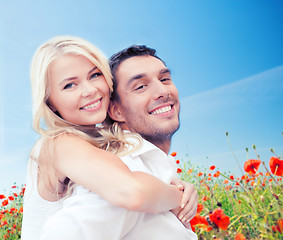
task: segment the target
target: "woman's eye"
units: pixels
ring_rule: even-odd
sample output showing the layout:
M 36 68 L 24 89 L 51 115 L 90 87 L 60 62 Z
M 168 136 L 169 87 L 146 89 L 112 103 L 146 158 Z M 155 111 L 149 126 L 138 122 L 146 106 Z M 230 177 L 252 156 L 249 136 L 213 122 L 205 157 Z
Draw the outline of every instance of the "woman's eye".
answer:
M 73 87 L 75 84 L 73 83 L 67 83 L 69 84 L 65 85 L 64 89 L 68 89 Z
M 97 73 L 94 73 L 90 75 L 90 79 L 92 79 L 98 77 L 102 75 L 103 74 L 99 72 L 95 72 Z

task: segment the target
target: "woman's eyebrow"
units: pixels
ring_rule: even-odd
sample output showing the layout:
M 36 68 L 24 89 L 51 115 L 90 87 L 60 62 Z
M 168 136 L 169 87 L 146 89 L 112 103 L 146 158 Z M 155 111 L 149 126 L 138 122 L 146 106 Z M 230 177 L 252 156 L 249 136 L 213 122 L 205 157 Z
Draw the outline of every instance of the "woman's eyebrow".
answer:
M 64 82 L 74 80 L 78 78 L 76 77 L 69 77 L 71 78 L 66 78 L 61 80 L 60 82 L 59 80 L 59 85 L 63 84 Z
M 96 66 L 87 73 L 89 74 L 93 72 L 93 71 L 97 69 L 97 66 Z

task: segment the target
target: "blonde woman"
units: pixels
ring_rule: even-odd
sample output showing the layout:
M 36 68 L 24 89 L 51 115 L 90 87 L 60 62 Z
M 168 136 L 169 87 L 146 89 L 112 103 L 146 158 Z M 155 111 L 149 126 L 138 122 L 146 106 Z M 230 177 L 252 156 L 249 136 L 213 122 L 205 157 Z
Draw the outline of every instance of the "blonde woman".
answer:
M 151 213 L 166 211 L 183 206 L 188 203 L 189 199 L 188 193 L 183 194 L 180 186 L 169 185 L 150 175 L 140 172 L 131 172 L 128 168 L 115 154 L 122 155 L 135 146 L 127 142 L 125 134 L 114 124 L 112 128 L 106 129 L 96 125 L 102 123 L 106 118 L 110 95 L 112 90 L 112 81 L 107 59 L 103 55 L 97 48 L 85 40 L 74 37 L 63 36 L 53 38 L 39 47 L 34 56 L 31 68 L 31 79 L 33 99 L 33 128 L 42 136 L 33 149 L 28 169 L 26 193 L 24 203 L 24 210 L 22 232 L 22 239 L 38 239 L 41 228 L 46 219 L 62 207 L 62 200 L 76 192 L 76 185 L 80 185 L 99 195 L 112 204 L 133 211 L 143 211 Z

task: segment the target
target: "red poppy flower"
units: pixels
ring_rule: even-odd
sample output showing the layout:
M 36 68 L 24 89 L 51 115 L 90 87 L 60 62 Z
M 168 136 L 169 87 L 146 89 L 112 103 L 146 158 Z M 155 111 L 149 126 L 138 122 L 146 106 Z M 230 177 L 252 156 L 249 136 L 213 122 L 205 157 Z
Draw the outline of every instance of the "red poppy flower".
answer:
M 2 206 L 4 206 L 8 205 L 8 199 L 6 199 L 2 201 Z
M 200 171 L 197 175 L 197 177 L 199 177 L 203 175 L 202 171 L 201 173 Z
M 249 179 L 248 178 L 248 176 L 247 175 L 243 175 L 241 178 L 241 180 Z
M 8 225 L 7 221 L 5 220 L 2 224 L 2 226 Z
M 203 204 L 198 203 L 200 204 L 197 205 L 197 213 L 199 214 L 203 209 L 204 208 Z
M 177 168 L 177 173 L 181 173 L 182 171 L 182 169 L 181 168 Z
M 171 156 L 175 157 L 177 154 L 177 152 L 173 152 L 172 151 Z
M 230 222 L 230 220 L 228 216 L 224 214 L 224 211 L 220 208 L 215 209 L 210 215 L 209 213 L 209 219 L 213 222 L 220 228 L 224 230 L 227 230 L 228 226 Z
M 13 196 L 9 196 L 8 199 L 12 201 L 14 200 L 14 197 Z
M 281 233 L 283 232 L 283 219 L 279 219 L 277 222 L 277 225 L 276 226 L 272 226 L 272 230 L 275 232 L 277 232 L 277 231 Z
M 251 159 L 247 161 L 246 161 L 244 165 L 244 170 L 251 175 L 254 174 L 255 174 L 259 167 L 261 163 L 261 161 L 259 160 Z
M 205 195 L 202 199 L 203 201 L 207 201 L 209 198 L 206 196 Z
M 176 163 L 179 164 L 181 162 L 178 160 L 176 160 Z
M 25 187 L 22 187 L 22 189 L 20 193 L 20 196 L 24 196 L 25 191 Z
M 220 176 L 220 171 L 218 171 L 213 175 L 215 178 Z
M 281 176 L 283 175 L 283 160 L 278 159 L 280 158 L 275 157 L 271 157 L 269 163 L 269 164 L 271 171 L 274 175 Z
M 229 178 L 232 180 L 236 179 L 235 178 L 232 174 Z
M 228 184 L 229 182 L 226 178 L 223 182 L 224 184 Z
M 0 194 L 0 199 L 5 199 L 7 197 L 4 195 Z
M 13 207 L 13 209 L 12 207 L 9 211 L 9 213 L 13 214 L 11 213 L 16 213 L 17 211 L 17 209 Z
M 209 224 L 205 217 L 198 214 L 196 214 L 194 218 L 190 221 L 191 226 L 193 231 L 195 231 L 195 226 L 196 226 L 205 230 L 206 231 L 211 231 L 212 229 L 209 225 Z
M 237 233 L 235 237 L 235 240 L 246 240 L 245 236 L 241 233 Z
M 215 166 L 213 165 L 212 166 L 211 165 L 209 169 L 211 170 L 214 170 L 215 168 Z

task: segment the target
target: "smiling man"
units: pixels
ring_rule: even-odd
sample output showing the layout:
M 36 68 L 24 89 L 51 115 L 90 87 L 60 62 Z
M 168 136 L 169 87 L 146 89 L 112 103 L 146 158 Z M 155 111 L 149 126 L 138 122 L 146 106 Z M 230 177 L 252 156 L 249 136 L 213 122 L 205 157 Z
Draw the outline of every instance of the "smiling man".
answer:
M 113 78 L 114 90 L 111 99 L 108 113 L 115 122 L 118 122 L 122 129 L 141 135 L 143 139 L 142 140 L 141 148 L 135 153 L 122 158 L 131 171 L 137 171 L 143 169 L 143 171 L 150 173 L 166 182 L 170 182 L 176 173 L 176 166 L 174 161 L 168 155 L 170 148 L 173 134 L 179 129 L 180 122 L 179 119 L 180 106 L 178 93 L 177 89 L 172 80 L 170 71 L 162 60 L 156 55 L 156 51 L 143 45 L 133 45 L 113 55 L 110 59 L 110 66 Z M 172 213 L 176 214 L 186 227 L 190 228 L 189 222 L 191 217 L 188 219 L 180 214 L 176 211 L 154 214 L 138 213 L 139 217 L 135 224 L 123 239 L 197 239 L 197 236 L 190 230 L 185 228 L 178 219 Z M 192 197 L 197 204 L 197 196 L 196 192 L 192 191 Z
M 111 118 L 120 123 L 122 128 L 134 132 L 138 133 L 144 138 L 168 154 L 170 148 L 172 135 L 179 129 L 179 114 L 180 108 L 178 92 L 171 78 L 170 70 L 165 65 L 163 61 L 155 55 L 155 50 L 142 46 L 133 46 L 112 56 L 110 63 L 113 77 L 114 87 L 114 92 L 112 97 L 112 101 L 109 112 Z

